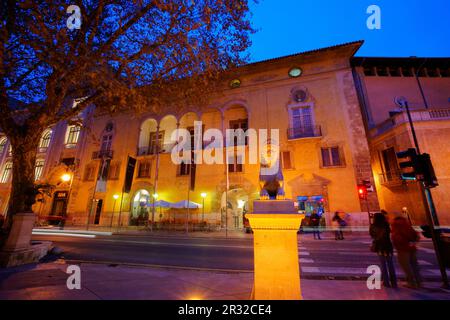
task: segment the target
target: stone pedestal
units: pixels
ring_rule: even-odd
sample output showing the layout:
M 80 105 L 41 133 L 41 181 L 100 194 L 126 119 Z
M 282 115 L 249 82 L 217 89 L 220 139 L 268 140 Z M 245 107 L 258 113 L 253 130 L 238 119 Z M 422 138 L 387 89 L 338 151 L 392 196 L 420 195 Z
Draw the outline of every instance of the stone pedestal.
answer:
M 42 257 L 46 255 L 51 244 L 50 242 L 35 243 L 31 243 L 32 230 L 35 222 L 35 214 L 31 212 L 29 213 L 22 213 L 16 214 L 13 218 L 13 224 L 8 238 L 4 246 L 0 252 L 0 266 L 7 267 L 15 266 L 29 263 L 38 262 Z
M 254 294 L 253 298 L 257 300 L 302 300 L 300 283 L 299 260 L 297 234 L 304 215 L 297 213 L 294 206 L 293 202 L 288 200 L 254 201 L 254 212 L 246 215 L 254 232 Z

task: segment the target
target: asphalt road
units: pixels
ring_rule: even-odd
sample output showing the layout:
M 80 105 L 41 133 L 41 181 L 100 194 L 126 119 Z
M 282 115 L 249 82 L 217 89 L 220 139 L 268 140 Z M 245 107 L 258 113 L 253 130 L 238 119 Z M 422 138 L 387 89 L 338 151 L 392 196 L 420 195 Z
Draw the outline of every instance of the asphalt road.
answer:
M 125 235 L 99 236 L 89 239 L 46 235 L 44 236 L 34 236 L 33 240 L 50 240 L 64 251 L 63 258 L 69 261 L 74 260 L 104 262 L 122 264 L 137 264 L 200 268 L 253 271 L 253 241 L 251 237 L 244 239 L 191 238 L 156 236 L 139 236 Z M 370 241 L 368 237 L 355 235 L 347 237 L 344 241 L 336 241 L 329 236 L 322 240 L 313 240 L 311 234 L 299 235 L 299 255 L 302 277 L 333 276 L 341 277 L 366 275 L 367 266 L 379 263 L 376 255 L 369 251 Z M 439 278 L 439 272 L 430 240 L 419 243 L 418 258 L 425 278 Z

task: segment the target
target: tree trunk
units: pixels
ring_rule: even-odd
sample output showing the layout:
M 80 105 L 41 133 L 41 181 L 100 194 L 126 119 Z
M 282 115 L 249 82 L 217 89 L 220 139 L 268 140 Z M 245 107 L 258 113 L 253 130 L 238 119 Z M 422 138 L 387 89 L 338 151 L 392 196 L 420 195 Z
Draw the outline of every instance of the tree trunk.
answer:
M 36 130 L 30 134 L 24 133 L 10 137 L 13 155 L 12 182 L 10 194 L 10 198 L 7 217 L 4 224 L 0 241 L 0 248 L 3 247 L 12 227 L 13 217 L 16 213 L 21 213 L 32 212 L 32 206 L 35 202 L 35 198 L 37 193 L 35 186 L 35 166 L 37 150 L 40 139 L 41 131 Z

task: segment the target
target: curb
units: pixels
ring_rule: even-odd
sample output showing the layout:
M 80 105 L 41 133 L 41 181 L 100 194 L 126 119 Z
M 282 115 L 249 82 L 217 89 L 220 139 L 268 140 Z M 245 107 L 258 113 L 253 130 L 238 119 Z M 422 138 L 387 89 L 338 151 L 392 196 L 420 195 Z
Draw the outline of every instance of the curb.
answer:
M 149 264 L 135 263 L 108 261 L 93 261 L 85 260 L 69 259 L 63 260 L 68 264 L 89 264 L 106 265 L 109 267 L 115 267 L 119 266 L 139 268 L 158 269 L 171 269 L 176 270 L 199 271 L 205 272 L 228 273 L 253 273 L 253 270 L 248 270 L 212 268 L 193 267 L 181 266 L 167 265 Z

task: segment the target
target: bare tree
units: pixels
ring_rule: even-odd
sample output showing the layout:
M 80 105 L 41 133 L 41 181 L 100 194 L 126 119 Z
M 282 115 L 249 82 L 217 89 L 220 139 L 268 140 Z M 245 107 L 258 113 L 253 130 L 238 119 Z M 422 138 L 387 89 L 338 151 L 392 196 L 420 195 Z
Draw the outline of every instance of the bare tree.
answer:
M 248 5 L 246 0 L 115 0 L 111 1 L 93 0 L 74 1 L 4 0 L 0 5 L 0 128 L 8 137 L 12 147 L 13 163 L 13 176 L 8 218 L 4 228 L 5 236 L 9 232 L 14 214 L 21 212 L 30 212 L 35 200 L 34 168 L 39 139 L 46 128 L 58 122 L 78 115 L 83 109 L 92 104 L 99 108 L 115 109 L 124 107 L 157 111 L 166 107 L 177 107 L 196 103 L 215 87 L 219 75 L 223 70 L 240 64 L 246 60 L 243 54 L 249 45 L 249 36 L 252 31 L 248 18 Z M 81 25 L 78 30 L 76 12 L 79 7 Z M 69 5 L 76 5 L 75 11 L 66 12 Z

